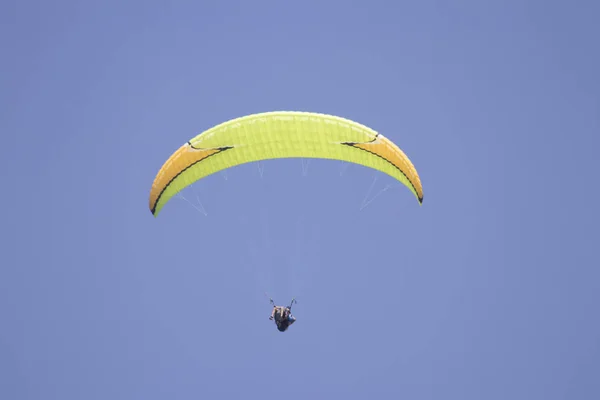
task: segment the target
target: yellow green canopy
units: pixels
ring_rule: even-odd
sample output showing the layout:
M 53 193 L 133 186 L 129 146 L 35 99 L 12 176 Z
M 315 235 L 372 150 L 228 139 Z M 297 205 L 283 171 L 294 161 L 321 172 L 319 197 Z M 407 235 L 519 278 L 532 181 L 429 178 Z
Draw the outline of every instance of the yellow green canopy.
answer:
M 166 203 L 176 194 L 199 179 L 231 167 L 246 163 L 269 159 L 288 158 L 316 158 L 346 161 L 369 167 L 387 174 L 398 180 L 411 190 L 421 204 L 423 200 L 423 192 L 419 176 L 412 163 L 399 147 L 382 135 L 363 125 L 344 118 L 318 113 L 281 111 L 249 115 L 228 121 L 211 128 L 195 137 L 175 151 L 164 164 L 156 176 L 150 192 L 149 207 L 154 216 L 157 216 Z

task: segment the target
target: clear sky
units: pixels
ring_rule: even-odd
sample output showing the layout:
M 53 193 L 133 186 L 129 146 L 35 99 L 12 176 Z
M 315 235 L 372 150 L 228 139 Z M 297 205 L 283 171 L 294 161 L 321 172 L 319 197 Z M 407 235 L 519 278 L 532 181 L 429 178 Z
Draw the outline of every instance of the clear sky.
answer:
M 587 1 L 260 1 L 7 1 L 0 3 L 0 110 L 2 198 L 0 286 L 0 398 L 5 400 L 320 399 L 592 400 L 600 398 L 600 282 L 598 242 L 600 95 L 599 2 Z M 157 170 L 177 147 L 207 128 L 231 118 L 274 109 L 332 113 L 364 123 L 398 143 L 416 165 L 425 188 L 422 208 L 408 189 L 376 171 L 339 162 L 284 160 L 245 165 L 208 177 L 183 193 L 193 204 L 199 197 L 207 216 L 179 198 L 170 201 L 156 220 L 148 209 L 149 190 Z M 268 319 L 271 310 L 265 291 L 281 304 L 297 295 L 296 324 L 282 335 Z M 361 211 L 362 202 L 378 196 Z

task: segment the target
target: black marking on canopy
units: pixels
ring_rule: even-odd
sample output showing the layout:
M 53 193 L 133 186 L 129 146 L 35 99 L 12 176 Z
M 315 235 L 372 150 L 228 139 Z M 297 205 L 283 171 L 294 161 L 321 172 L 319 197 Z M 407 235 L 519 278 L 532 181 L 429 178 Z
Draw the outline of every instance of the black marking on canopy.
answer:
M 159 201 L 163 194 L 173 181 L 175 180 L 183 173 L 188 169 L 201 162 L 211 157 L 221 153 L 227 150 L 234 148 L 233 146 L 227 146 L 211 149 L 194 148 L 190 141 L 188 143 L 192 149 L 199 150 L 220 150 L 206 157 L 192 163 L 183 169 L 172 178 L 164 187 L 161 191 L 152 207 L 151 211 L 154 216 L 155 214 L 156 208 Z
M 361 144 L 370 143 L 374 142 L 379 134 L 377 134 L 375 138 L 368 142 L 363 143 L 357 142 L 346 142 L 340 143 L 354 148 L 360 150 L 367 152 L 380 158 L 384 160 L 396 168 L 407 180 L 417 195 L 418 200 L 421 205 L 423 202 L 423 197 L 419 196 L 416 188 L 412 181 L 409 178 L 402 169 L 401 169 L 395 164 L 388 159 L 378 154 L 362 148 L 360 147 L 356 147 L 357 144 Z

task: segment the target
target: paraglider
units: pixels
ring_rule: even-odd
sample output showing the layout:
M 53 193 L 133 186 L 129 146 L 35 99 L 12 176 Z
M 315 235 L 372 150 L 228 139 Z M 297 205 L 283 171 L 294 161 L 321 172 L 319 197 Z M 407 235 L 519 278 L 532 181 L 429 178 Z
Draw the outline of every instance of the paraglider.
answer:
M 293 158 L 314 158 L 344 161 L 357 164 L 380 171 L 396 179 L 409 189 L 421 205 L 423 201 L 423 190 L 419 176 L 413 164 L 401 149 L 385 136 L 362 124 L 336 116 L 318 113 L 291 111 L 276 111 L 249 115 L 223 122 L 199 134 L 181 146 L 167 159 L 155 177 L 149 194 L 149 209 L 156 218 L 171 198 L 196 181 L 223 170 L 246 163 L 272 159 Z M 297 320 L 290 312 L 295 299 L 287 306 L 276 306 L 271 299 L 273 309 L 269 319 L 274 320 L 278 330 L 283 333 Z
M 290 305 L 286 307 L 282 306 L 276 306 L 272 299 L 270 299 L 271 304 L 273 305 L 273 309 L 269 320 L 274 320 L 278 330 L 281 332 L 285 332 L 297 319 L 291 314 L 291 310 L 292 306 L 297 301 L 293 298 Z
M 381 134 L 359 123 L 336 116 L 306 112 L 281 111 L 254 114 L 224 122 L 205 131 L 190 140 L 173 153 L 158 172 L 152 185 L 149 198 L 149 208 L 156 218 L 168 201 L 185 188 L 198 180 L 222 170 L 242 164 L 269 159 L 288 158 L 318 158 L 345 161 L 369 167 L 387 174 L 404 184 L 415 196 L 421 205 L 423 200 L 423 191 L 419 176 L 413 164 L 399 147 Z

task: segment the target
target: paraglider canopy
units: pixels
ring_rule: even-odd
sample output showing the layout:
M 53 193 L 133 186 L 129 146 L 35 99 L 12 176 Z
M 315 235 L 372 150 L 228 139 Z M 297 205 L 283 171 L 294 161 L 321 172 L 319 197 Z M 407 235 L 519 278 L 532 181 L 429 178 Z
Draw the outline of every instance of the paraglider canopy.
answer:
M 420 205 L 423 200 L 423 191 L 419 176 L 413 164 L 399 147 L 381 134 L 359 123 L 336 116 L 316 113 L 287 111 L 281 111 L 249 115 L 228 121 L 211 128 L 191 139 L 172 154 L 159 171 L 154 180 L 149 197 L 149 207 L 154 216 L 158 215 L 166 203 L 176 194 L 199 179 L 231 167 L 246 163 L 269 159 L 286 158 L 318 158 L 345 161 L 358 164 L 378 170 L 391 176 L 404 184 L 415 195 Z

